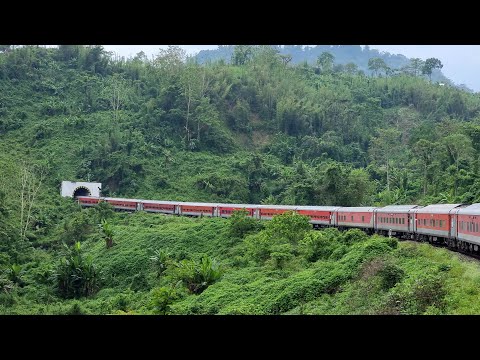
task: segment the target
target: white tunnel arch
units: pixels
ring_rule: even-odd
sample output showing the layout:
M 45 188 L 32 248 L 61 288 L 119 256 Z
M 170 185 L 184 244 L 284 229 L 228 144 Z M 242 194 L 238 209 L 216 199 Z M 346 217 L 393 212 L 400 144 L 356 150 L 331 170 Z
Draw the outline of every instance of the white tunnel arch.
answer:
M 92 196 L 99 197 L 101 192 L 101 188 L 102 184 L 94 182 L 82 182 L 62 181 L 61 190 L 61 196 L 65 197 L 86 196 Z

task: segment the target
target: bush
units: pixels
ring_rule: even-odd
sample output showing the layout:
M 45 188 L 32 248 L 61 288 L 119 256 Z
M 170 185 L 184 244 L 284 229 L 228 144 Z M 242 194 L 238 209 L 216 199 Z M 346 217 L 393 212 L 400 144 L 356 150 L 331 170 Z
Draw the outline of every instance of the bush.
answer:
M 171 304 L 180 297 L 180 294 L 176 286 L 162 287 L 154 289 L 152 297 L 152 304 L 154 308 L 154 312 L 158 314 L 165 315 L 171 312 Z
M 246 246 L 246 253 L 248 257 L 249 257 L 258 263 L 262 263 L 270 257 L 271 249 L 274 243 L 272 239 L 266 234 L 263 232 L 261 233 L 247 236 L 244 241 Z
M 304 237 L 306 232 L 312 229 L 312 227 L 307 216 L 300 215 L 292 211 L 288 211 L 282 214 L 274 216 L 265 226 L 265 230 L 266 234 L 277 242 L 289 242 L 294 245 L 295 245 Z
M 139 272 L 132 277 L 132 280 L 130 284 L 130 289 L 136 292 L 138 291 L 147 290 L 150 288 L 148 281 L 144 272 Z
M 401 281 L 405 274 L 405 273 L 402 269 L 395 265 L 390 263 L 386 263 L 378 272 L 381 280 L 381 285 L 382 289 L 387 290 L 393 287 L 399 282 Z
M 66 243 L 70 245 L 78 241 L 85 241 L 88 235 L 92 230 L 92 223 L 87 211 L 83 210 L 72 214 L 69 218 L 65 220 L 61 237 L 62 242 Z
M 279 269 L 283 269 L 287 261 L 293 258 L 292 250 L 292 246 L 289 244 L 283 244 L 281 245 L 277 245 L 272 247 L 272 251 L 270 255 L 271 259 L 272 259 L 274 268 Z
M 170 255 L 170 254 L 163 250 L 154 250 L 154 255 L 150 257 L 150 261 L 151 260 L 156 272 L 157 276 L 158 277 L 159 277 L 164 273 L 167 268 L 168 264 L 171 262 Z
M 337 239 L 329 239 L 325 233 L 316 231 L 310 231 L 299 243 L 299 250 L 302 255 L 310 262 L 314 262 L 320 259 L 327 259 L 338 248 L 339 244 Z
M 199 294 L 205 290 L 210 285 L 220 279 L 224 271 L 220 265 L 213 259 L 206 255 L 201 258 L 201 261 L 189 260 L 183 260 L 176 264 L 176 266 L 172 271 L 172 278 L 184 282 L 191 293 Z
M 262 228 L 262 224 L 256 219 L 252 218 L 248 216 L 248 211 L 244 209 L 240 210 L 235 210 L 229 220 L 229 234 L 231 237 L 244 238 L 246 234 L 257 232 Z
M 359 229 L 350 229 L 347 231 L 343 232 L 342 237 L 341 235 L 340 239 L 343 243 L 347 245 L 351 245 L 355 243 L 364 242 L 369 239 L 369 236 L 363 231 Z
M 66 256 L 62 258 L 60 263 L 57 267 L 56 271 L 53 275 L 56 280 L 58 290 L 61 296 L 65 298 L 88 296 L 97 291 L 99 287 L 100 275 L 92 261 L 91 257 L 84 257 L 81 250 L 81 243 L 77 241 L 71 249 L 65 243 Z
M 395 287 L 391 300 L 400 308 L 403 313 L 410 314 L 424 314 L 428 309 L 431 314 L 433 307 L 438 309 L 438 311 L 443 311 L 446 306 L 445 296 L 447 292 L 445 288 L 445 279 L 438 274 L 424 274 L 419 277 L 409 279 L 405 284 L 405 280 L 400 287 Z

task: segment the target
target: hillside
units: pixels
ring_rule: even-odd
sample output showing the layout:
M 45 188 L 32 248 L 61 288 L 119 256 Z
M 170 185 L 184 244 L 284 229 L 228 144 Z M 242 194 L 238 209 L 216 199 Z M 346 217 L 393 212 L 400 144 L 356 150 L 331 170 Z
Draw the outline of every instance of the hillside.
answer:
M 335 59 L 334 64 L 340 68 L 350 63 L 356 65 L 359 70 L 369 75 L 373 74 L 368 65 L 369 60 L 373 58 L 381 58 L 391 69 L 399 69 L 408 67 L 412 60 L 401 54 L 392 54 L 388 52 L 381 52 L 368 46 L 363 47 L 359 45 L 318 45 L 314 46 L 292 45 L 273 45 L 271 46 L 282 55 L 291 57 L 292 64 L 300 64 L 306 62 L 311 65 L 315 65 L 319 56 L 325 52 L 331 53 Z M 231 62 L 235 46 L 229 45 L 219 45 L 217 49 L 209 50 L 201 50 L 195 57 L 198 62 L 202 64 L 222 60 L 228 63 Z M 444 76 L 441 70 L 435 69 L 432 75 L 432 80 L 438 82 L 444 82 L 453 85 L 450 79 Z
M 344 206 L 425 203 L 480 202 L 479 179 L 480 129 L 478 96 L 405 70 L 367 75 L 354 66 L 337 67 L 326 56 L 319 64 L 295 63 L 270 47 L 256 47 L 252 53 L 237 49 L 236 65 L 221 61 L 198 64 L 177 47 L 162 50 L 155 59 L 147 59 L 142 53 L 131 59 L 113 59 L 99 46 L 64 45 L 57 48 L 27 46 L 20 48 L 0 46 L 0 279 L 4 292 L 0 310 L 5 313 L 28 312 L 28 308 L 49 313 L 65 311 L 75 300 L 64 301 L 50 278 L 63 255 L 77 243 L 107 275 L 96 297 L 80 300 L 93 313 L 109 312 L 119 308 L 100 307 L 133 286 L 133 298 L 151 299 L 150 291 L 167 286 L 169 292 L 169 280 L 154 280 L 153 270 L 140 271 L 140 264 L 149 262 L 154 250 L 164 249 L 175 252 L 173 261 L 196 260 L 182 265 L 187 273 L 200 264 L 202 252 L 235 269 L 212 286 L 228 287 L 242 281 L 264 284 L 264 294 L 244 294 L 234 310 L 222 305 L 211 311 L 209 296 L 224 296 L 208 289 L 198 297 L 188 294 L 171 309 L 180 313 L 233 312 L 285 313 L 291 311 L 327 312 L 321 292 L 281 308 L 266 298 L 269 292 L 290 288 L 290 276 L 311 277 L 318 265 L 343 274 L 326 299 L 341 299 L 346 288 L 356 292 L 362 264 L 383 255 L 416 245 L 400 244 L 397 250 L 385 248 L 372 257 L 364 257 L 361 247 L 388 241 L 380 238 L 361 238 L 359 248 L 350 248 L 359 266 L 347 270 L 348 246 L 332 258 L 309 262 L 294 243 L 269 244 L 262 262 L 253 255 L 246 239 L 225 235 L 229 225 L 221 220 L 169 219 L 120 214 L 110 216 L 118 245 L 109 252 L 103 247 L 100 223 L 105 214 L 80 209 L 70 200 L 59 197 L 61 180 L 101 181 L 105 195 L 165 200 Z M 447 253 L 418 247 L 415 257 L 434 258 L 432 267 L 440 265 Z M 353 304 L 350 310 L 337 309 L 339 313 L 364 313 L 371 310 Z M 406 259 L 395 262 L 407 275 L 411 271 Z M 267 284 L 272 275 L 286 278 L 284 283 Z M 154 237 L 147 228 L 156 226 L 165 237 Z M 334 258 L 347 267 L 339 270 L 330 263 Z M 463 270 L 457 270 L 450 281 L 455 284 Z M 254 298 L 264 305 L 252 310 Z M 340 245 L 346 235 L 334 234 Z M 377 312 L 383 312 L 385 302 L 380 301 Z M 154 312 L 148 305 L 137 311 Z M 135 275 L 143 285 L 132 285 Z M 289 271 L 276 273 L 284 264 Z M 477 311 L 473 307 L 459 312 Z M 440 311 L 458 311 L 448 307 Z M 183 276 L 172 274 L 170 280 Z M 417 313 L 403 309 L 398 312 Z

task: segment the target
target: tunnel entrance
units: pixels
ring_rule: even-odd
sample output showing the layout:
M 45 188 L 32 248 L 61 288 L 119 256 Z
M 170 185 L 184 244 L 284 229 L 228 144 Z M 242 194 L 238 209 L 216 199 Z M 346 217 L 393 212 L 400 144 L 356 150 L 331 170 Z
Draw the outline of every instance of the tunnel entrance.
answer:
M 90 190 L 85 187 L 79 187 L 74 191 L 73 196 L 75 198 L 79 196 L 90 196 L 91 194 Z

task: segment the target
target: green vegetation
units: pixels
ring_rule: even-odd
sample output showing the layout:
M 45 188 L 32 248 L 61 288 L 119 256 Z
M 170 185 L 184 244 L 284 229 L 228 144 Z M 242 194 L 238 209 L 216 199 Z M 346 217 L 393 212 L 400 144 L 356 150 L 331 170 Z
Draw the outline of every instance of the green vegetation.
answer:
M 402 242 L 376 235 L 369 236 L 357 229 L 341 232 L 334 228 L 319 230 L 304 227 L 302 216 L 291 213 L 284 214 L 265 224 L 265 228 L 249 233 L 243 240 L 229 234 L 233 219 L 190 218 L 140 213 L 128 214 L 120 213 L 111 217 L 111 224 L 119 240 L 117 246 L 106 249 L 100 229 L 89 235 L 84 242 L 65 247 L 63 252 L 31 249 L 29 259 L 15 275 L 7 268 L 0 277 L 0 313 L 5 314 L 479 314 L 480 266 L 476 261 L 461 261 L 457 254 L 425 244 Z M 77 210 L 89 218 L 96 216 L 94 209 Z
M 357 230 L 341 233 L 334 229 L 313 232 L 304 217 L 288 213 L 263 224 L 237 213 L 230 219 L 190 219 L 147 214 L 118 214 L 107 203 L 91 209 L 80 209 L 72 200 L 59 197 L 61 180 L 101 181 L 105 195 L 138 198 L 189 201 L 350 206 L 418 203 L 480 202 L 480 102 L 478 95 L 435 82 L 442 65 L 438 59 L 400 59 L 363 54 L 360 65 L 341 48 L 323 51 L 307 62 L 296 62 L 295 47 L 290 55 L 268 46 L 239 46 L 231 49 L 230 63 L 220 60 L 200 64 L 176 47 L 170 47 L 149 60 L 142 52 L 130 59 L 114 59 L 99 46 L 62 45 L 57 48 L 0 46 L 0 312 L 81 314 L 114 313 L 236 313 L 478 313 L 476 296 L 478 279 L 476 264 L 464 263 L 445 251 L 375 236 L 369 237 Z

